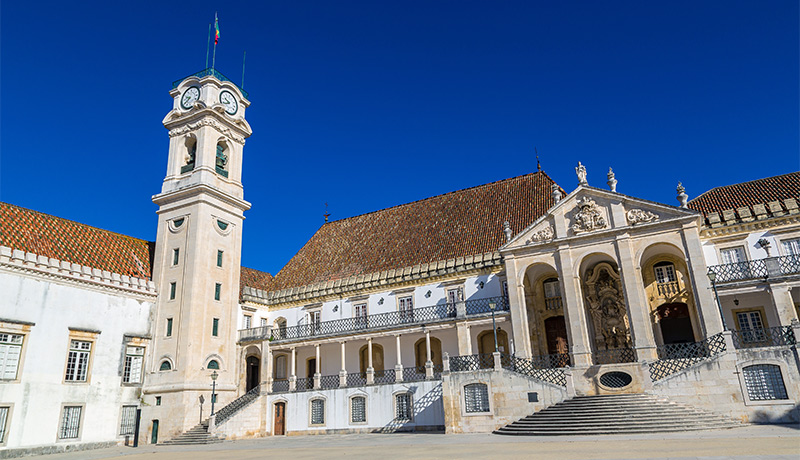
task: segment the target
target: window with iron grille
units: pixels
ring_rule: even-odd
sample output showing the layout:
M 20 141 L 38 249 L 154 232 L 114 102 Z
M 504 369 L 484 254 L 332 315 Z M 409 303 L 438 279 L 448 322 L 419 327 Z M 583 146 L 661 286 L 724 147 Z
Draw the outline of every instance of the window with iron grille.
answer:
M 490 409 L 488 395 L 488 389 L 487 384 L 477 383 L 467 385 L 464 387 L 465 407 L 465 411 L 468 413 L 485 412 L 489 412 Z
M 7 380 L 13 380 L 17 378 L 18 369 L 21 353 L 23 341 L 23 335 L 6 333 L 0 333 L 0 379 Z
M 136 411 L 137 407 L 133 405 L 122 406 L 122 411 L 120 429 L 120 435 L 133 435 L 135 430 L 135 425 Z
M 144 355 L 144 347 L 127 346 L 126 349 L 126 353 L 122 379 L 123 383 L 141 383 L 141 374 Z
M 748 396 L 750 400 L 778 400 L 789 399 L 782 376 L 780 366 L 768 364 L 754 365 L 743 367 L 743 375 Z
M 661 262 L 654 265 L 654 270 L 656 279 L 659 284 L 673 282 L 677 281 L 677 280 L 673 263 L 665 262 Z
M 366 422 L 366 398 L 361 396 L 356 396 L 351 399 L 351 423 L 362 423 Z
M 310 402 L 311 406 L 311 425 L 321 425 L 325 423 L 325 401 L 322 399 L 315 399 Z
M 9 406 L 0 406 L 0 446 L 6 442 L 6 436 L 8 425 L 8 420 L 9 416 L 10 408 Z
M 62 414 L 62 417 L 59 429 L 59 439 L 76 439 L 79 435 L 80 422 L 82 409 L 82 406 L 64 406 Z
M 87 341 L 70 340 L 70 350 L 69 350 L 65 380 L 75 382 L 85 382 L 87 379 L 88 368 L 92 343 Z
M 403 393 L 395 395 L 395 404 L 396 420 L 411 420 L 412 416 L 412 401 L 410 393 Z

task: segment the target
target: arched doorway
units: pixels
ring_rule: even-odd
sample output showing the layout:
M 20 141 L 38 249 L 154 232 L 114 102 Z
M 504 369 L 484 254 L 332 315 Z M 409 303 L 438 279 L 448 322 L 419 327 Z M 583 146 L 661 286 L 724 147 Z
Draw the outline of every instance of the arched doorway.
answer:
M 248 356 L 246 359 L 246 391 L 249 391 L 258 386 L 260 382 L 260 361 L 259 357 L 255 356 Z
M 659 323 L 662 335 L 663 344 L 686 343 L 694 342 L 694 335 L 688 306 L 684 303 L 671 303 L 662 305 L 657 308 L 657 312 L 659 319 Z
M 493 330 L 489 329 L 478 334 L 478 352 L 481 354 L 490 354 L 495 351 L 494 342 L 494 335 Z M 498 347 L 497 351 L 501 353 L 509 353 L 508 338 L 506 331 L 501 328 L 497 328 L 497 343 Z
M 274 407 L 275 409 L 273 429 L 273 435 L 285 435 L 285 413 L 286 403 L 281 401 L 282 402 L 276 402 Z
M 415 362 L 418 372 L 425 372 L 425 364 L 427 360 L 426 345 L 426 339 L 422 338 L 415 343 Z M 431 360 L 435 366 L 442 366 L 442 359 L 441 344 L 440 340 L 434 337 L 430 337 L 431 353 Z
M 570 365 L 568 339 L 565 320 L 564 316 L 554 316 L 544 320 L 547 345 L 547 350 L 550 360 L 550 364 L 554 367 L 565 367 Z
M 373 344 L 372 349 L 372 361 L 374 373 L 375 376 L 384 376 L 384 355 L 382 345 Z M 360 371 L 362 376 L 366 376 L 366 372 L 369 362 L 369 357 L 368 355 L 369 349 L 368 345 L 364 345 L 359 349 L 360 365 Z

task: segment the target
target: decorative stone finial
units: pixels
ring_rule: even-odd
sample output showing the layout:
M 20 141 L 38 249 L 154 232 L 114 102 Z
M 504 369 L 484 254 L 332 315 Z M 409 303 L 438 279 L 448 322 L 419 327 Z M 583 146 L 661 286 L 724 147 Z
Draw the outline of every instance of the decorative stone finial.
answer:
M 678 193 L 677 198 L 680 203 L 680 207 L 683 208 L 687 208 L 688 196 L 685 192 L 685 188 L 683 187 L 681 182 L 679 182 L 677 188 L 676 187 L 677 193 Z
M 558 203 L 561 199 L 563 196 L 558 185 L 554 183 L 554 184 L 551 185 L 551 193 L 554 203 Z
M 578 165 L 575 169 L 576 174 L 578 177 L 579 181 L 579 185 L 588 185 L 587 178 L 586 180 L 587 174 L 585 166 L 584 167 L 580 161 Z
M 503 230 L 505 234 L 506 240 L 508 242 L 510 242 L 513 236 L 513 232 L 511 228 L 510 223 L 506 220 L 503 224 Z
M 609 187 L 612 192 L 616 192 L 616 186 L 618 182 L 615 178 L 615 174 L 610 166 L 609 169 L 607 176 L 608 180 L 607 183 Z

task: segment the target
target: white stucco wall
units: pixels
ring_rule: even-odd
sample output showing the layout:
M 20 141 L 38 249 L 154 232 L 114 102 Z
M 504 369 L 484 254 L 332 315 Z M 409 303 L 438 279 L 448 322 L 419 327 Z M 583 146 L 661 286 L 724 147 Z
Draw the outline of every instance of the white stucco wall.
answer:
M 138 405 L 140 386 L 122 386 L 122 371 L 124 360 L 123 334 L 146 336 L 154 303 L 144 297 L 137 299 L 105 289 L 99 289 L 24 276 L 0 270 L 0 319 L 34 323 L 24 340 L 23 359 L 18 370 L 18 381 L 0 383 L 0 403 L 13 403 L 6 448 L 122 440 L 119 434 L 122 405 Z M 64 378 L 70 335 L 70 328 L 100 331 L 93 346 L 88 383 L 65 383 Z M 60 442 L 57 437 L 63 404 L 84 405 L 79 439 Z

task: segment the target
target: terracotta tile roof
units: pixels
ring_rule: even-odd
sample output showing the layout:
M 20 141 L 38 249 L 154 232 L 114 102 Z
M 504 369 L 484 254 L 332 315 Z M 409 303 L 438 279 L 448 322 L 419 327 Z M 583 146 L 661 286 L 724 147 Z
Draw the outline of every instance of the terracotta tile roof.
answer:
M 521 231 L 546 212 L 553 204 L 550 187 L 554 182 L 544 171 L 525 175 L 478 186 L 324 224 L 273 279 L 269 290 L 273 291 L 404 267 L 495 251 L 506 242 L 503 230 L 503 221 L 508 220 L 515 234 Z
M 761 216 L 767 217 L 790 211 L 791 202 L 800 200 L 800 172 L 794 172 L 786 174 L 714 188 L 689 201 L 688 208 L 702 212 L 706 218 L 706 222 L 714 225 L 718 222 L 733 223 L 737 221 L 745 221 L 754 219 L 763 209 L 767 212 Z M 778 208 L 773 208 L 768 204 L 776 201 L 780 202 Z M 727 219 L 724 212 L 728 210 Z M 742 208 L 743 216 L 738 208 Z M 786 203 L 787 198 L 790 202 Z
M 260 271 L 242 266 L 240 272 L 240 298 L 245 286 L 266 291 L 271 290 L 274 278 L 270 273 Z
M 57 259 L 133 277 L 151 279 L 151 268 L 154 243 L 49 215 L 6 203 L 0 202 L 0 245 Z

